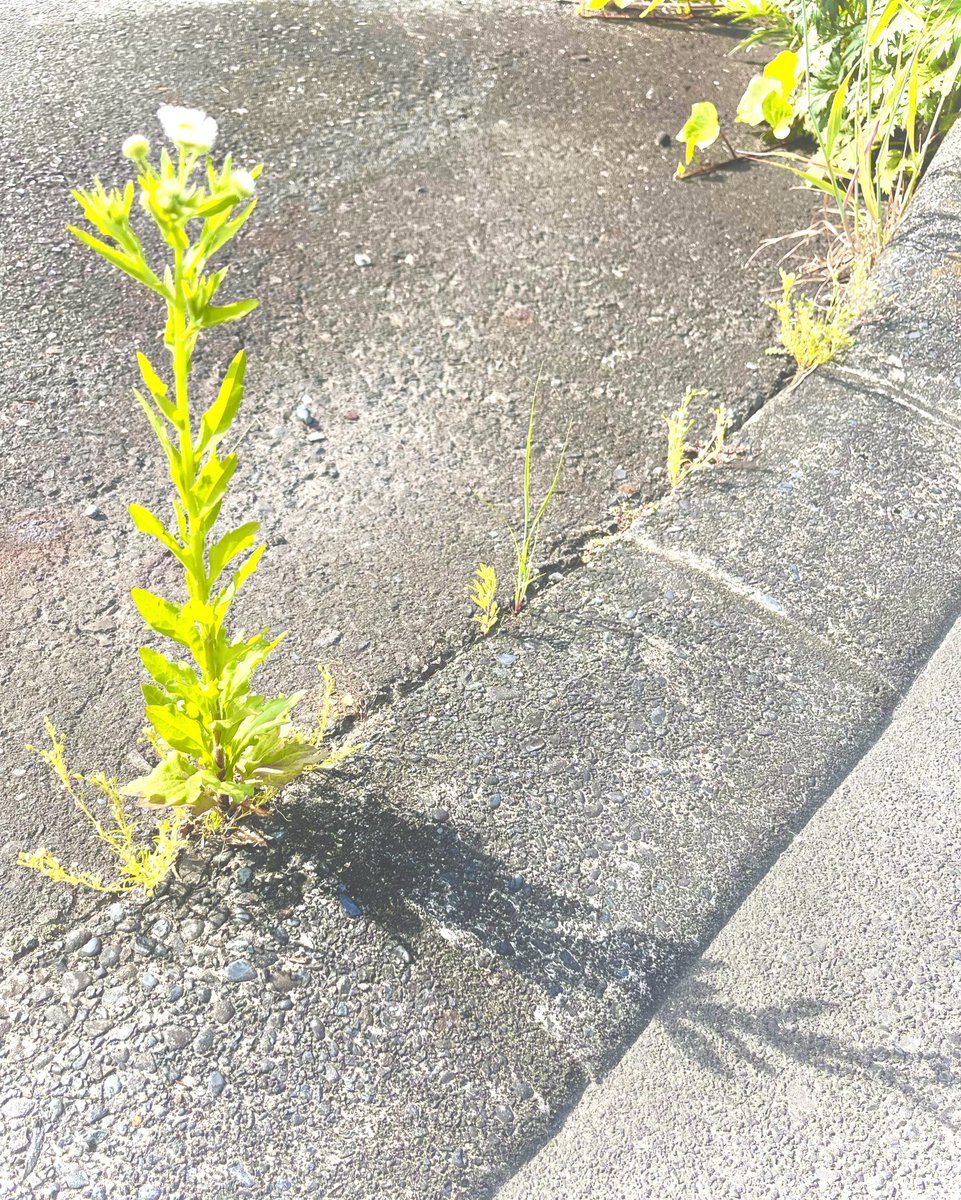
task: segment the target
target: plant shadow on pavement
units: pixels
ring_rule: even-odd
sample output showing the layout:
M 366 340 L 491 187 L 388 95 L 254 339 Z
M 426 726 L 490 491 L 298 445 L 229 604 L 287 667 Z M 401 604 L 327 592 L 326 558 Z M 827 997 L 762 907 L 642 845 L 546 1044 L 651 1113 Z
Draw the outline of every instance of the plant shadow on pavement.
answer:
M 782 1078 L 791 1065 L 896 1091 L 952 1129 L 959 1126 L 945 1115 L 944 1106 L 931 1095 L 932 1089 L 961 1087 L 961 1066 L 944 1055 L 924 1050 L 911 1051 L 892 1044 L 849 1043 L 822 1025 L 822 1019 L 829 1023 L 842 1006 L 830 1000 L 800 997 L 785 1004 L 750 1008 L 729 1002 L 714 979 L 725 964 L 719 960 L 704 958 L 675 986 L 670 1005 L 659 1013 L 658 1020 L 669 1040 L 694 1063 L 727 1080 L 745 1077 L 745 1068 L 770 1078 Z
M 653 1010 L 652 978 L 675 973 L 681 958 L 680 948 L 654 935 L 616 925 L 603 908 L 530 882 L 466 840 L 453 825 L 402 813 L 370 796 L 359 797 L 346 780 L 342 787 L 328 775 L 323 789 L 314 788 L 310 801 L 298 807 L 296 823 L 288 830 L 284 854 L 297 853 L 330 877 L 338 891 L 387 933 L 403 941 L 430 932 L 430 923 L 471 936 L 477 948 L 561 1002 L 575 993 L 595 1007 L 609 1008 L 616 1024 L 611 1030 L 622 1043 Z

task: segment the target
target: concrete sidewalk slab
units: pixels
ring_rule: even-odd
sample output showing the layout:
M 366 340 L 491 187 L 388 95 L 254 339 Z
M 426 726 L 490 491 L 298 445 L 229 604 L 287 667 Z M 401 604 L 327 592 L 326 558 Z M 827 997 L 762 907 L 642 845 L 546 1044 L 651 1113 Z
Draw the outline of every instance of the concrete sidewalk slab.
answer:
M 715 389 L 742 419 L 772 391 L 784 367 L 762 353 L 774 330 L 762 303 L 770 268 L 751 256 L 763 238 L 807 222 L 809 205 L 779 172 L 733 173 L 691 188 L 671 182 L 678 147 L 659 148 L 655 135 L 680 127 L 692 93 L 716 78 L 718 100 L 733 106 L 753 67 L 729 56 L 731 36 L 654 28 L 617 31 L 544 0 L 506 13 L 493 5 L 292 3 L 149 4 L 109 8 L 5 4 L 0 19 L 0 245 L 6 300 L 0 335 L 4 468 L 0 476 L 0 599 L 6 615 L 0 661 L 3 763 L 17 775 L 16 803 L 0 817 L 0 844 L 52 837 L 79 855 L 87 838 L 26 751 L 49 713 L 67 736 L 78 765 L 121 772 L 138 727 L 141 623 L 127 596 L 131 585 L 174 590 L 179 583 L 127 518 L 127 501 L 166 508 L 163 464 L 131 396 L 137 347 L 159 354 L 160 315 L 63 230 L 75 214 L 68 190 L 94 177 L 126 178 L 118 147 L 134 126 L 154 137 L 160 102 L 206 104 L 221 122 L 221 143 L 244 161 L 267 161 L 260 207 L 239 244 L 233 295 L 258 294 L 263 311 L 216 337 L 198 358 L 199 384 L 210 389 L 242 337 L 252 365 L 231 514 L 261 518 L 270 549 L 240 618 L 292 632 L 269 686 L 292 691 L 316 687 L 315 661 L 328 660 L 359 704 L 409 684 L 461 643 L 469 626 L 465 589 L 480 559 L 507 570 L 507 536 L 471 489 L 517 510 L 529 396 L 544 366 L 536 467 L 549 471 L 572 416 L 571 454 L 549 528 L 563 540 L 601 519 L 626 485 L 643 498 L 659 488 L 664 414 L 691 384 Z M 306 395 L 310 427 L 295 416 Z
M 890 727 L 808 825 L 676 988 L 657 1016 L 609 1076 L 589 1089 L 554 1139 L 497 1196 L 502 1200 L 726 1200 L 816 1196 L 831 1200 L 954 1198 L 961 1196 L 961 1057 L 958 905 L 961 850 L 957 819 L 961 777 L 961 627 L 956 626 L 896 712 Z

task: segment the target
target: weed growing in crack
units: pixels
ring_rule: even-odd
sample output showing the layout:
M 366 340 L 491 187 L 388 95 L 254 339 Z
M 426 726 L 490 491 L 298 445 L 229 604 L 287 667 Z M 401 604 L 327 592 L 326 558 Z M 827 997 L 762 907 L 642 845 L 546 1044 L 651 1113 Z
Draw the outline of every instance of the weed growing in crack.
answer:
M 254 520 L 214 533 L 237 461 L 236 453 L 221 453 L 242 402 L 246 359 L 242 350 L 233 358 L 214 402 L 198 412 L 189 392 L 194 349 L 203 331 L 242 318 L 258 305 L 254 299 L 215 305 L 227 268 L 209 270 L 211 259 L 239 232 L 254 211 L 258 166 L 249 171 L 235 168 L 229 154 L 218 171 L 210 155 L 218 130 L 215 121 L 200 111 L 163 106 L 157 115 L 175 151 L 161 150 L 158 166 L 151 163 L 148 139 L 137 135 L 124 142 L 123 153 L 136 167 L 136 181 L 109 191 L 97 180 L 92 188 L 72 193 L 99 236 L 71 225 L 72 234 L 163 302 L 166 316 L 164 342 L 170 361 L 166 380 L 142 352 L 137 356 L 145 391 L 134 392 L 165 456 L 173 489 L 168 521 L 137 504 L 128 506 L 135 528 L 161 545 L 182 568 L 185 599 L 173 600 L 136 587 L 130 595 L 148 628 L 180 650 L 180 658 L 146 645 L 139 654 L 151 681 L 143 684 L 148 739 L 159 760 L 152 770 L 121 788 L 103 776 L 70 775 L 63 762 L 63 744 L 50 729 L 52 748 L 43 755 L 100 837 L 121 860 L 121 887 L 140 885 L 151 890 L 174 861 L 186 831 L 224 830 L 250 813 L 261 813 L 280 788 L 303 772 L 330 765 L 353 748 L 326 757 L 320 745 L 328 724 L 333 685 L 326 673 L 319 734 L 298 732 L 291 717 L 301 695 L 266 697 L 252 690 L 253 673 L 281 642 L 265 629 L 250 636 L 229 633 L 226 618 L 239 591 L 256 571 L 265 549 Z M 134 823 L 124 814 L 122 796 L 174 812 L 157 827 L 152 848 L 136 848 Z M 171 261 L 154 271 L 130 219 L 137 210 L 147 214 L 168 249 Z M 52 877 L 101 889 L 107 887 L 95 876 L 67 872 L 44 850 L 19 861 Z M 75 785 L 92 787 L 108 805 L 114 827 L 101 824 Z
M 531 401 L 525 451 L 523 483 L 523 526 L 516 530 L 504 515 L 486 499 L 479 497 L 496 515 L 510 535 L 515 554 L 516 571 L 512 611 L 517 616 L 525 606 L 528 590 L 537 579 L 537 553 L 541 530 L 541 524 L 558 486 L 566 456 L 571 429 L 569 424 L 550 486 L 539 504 L 534 501 L 532 493 L 532 457 L 536 407 L 539 381 Z
M 818 305 L 812 297 L 796 293 L 797 276 L 781 271 L 782 297 L 770 304 L 779 319 L 781 344 L 794 359 L 800 373 L 825 364 L 853 345 L 854 340 L 851 329 L 870 303 L 872 291 L 866 279 L 867 272 L 865 264 L 857 264 L 847 285 L 843 288 L 837 279 L 833 280 L 831 298 L 827 305 Z
M 483 636 L 487 636 L 497 623 L 499 616 L 499 606 L 496 599 L 497 580 L 494 568 L 481 562 L 477 568 L 470 584 L 469 591 L 470 600 L 476 610 L 471 619 L 478 624 Z
M 695 423 L 689 412 L 691 401 L 708 394 L 702 389 L 688 389 L 679 405 L 668 415 L 663 418 L 667 427 L 667 449 L 666 466 L 669 485 L 672 491 L 693 472 L 705 466 L 720 460 L 726 450 L 726 438 L 731 420 L 730 411 L 722 404 L 710 410 L 714 418 L 714 426 L 709 440 L 699 449 L 695 450 L 688 440 L 694 428 Z

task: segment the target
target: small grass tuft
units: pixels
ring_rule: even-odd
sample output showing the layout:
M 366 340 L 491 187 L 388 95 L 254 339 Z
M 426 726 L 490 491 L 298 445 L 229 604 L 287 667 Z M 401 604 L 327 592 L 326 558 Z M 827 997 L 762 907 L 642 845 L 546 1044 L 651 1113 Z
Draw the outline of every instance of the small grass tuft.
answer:
M 499 618 L 499 607 L 496 600 L 497 579 L 494 567 L 481 563 L 477 568 L 469 586 L 469 594 L 471 602 L 477 610 L 471 619 L 478 624 L 483 636 L 487 636 L 495 626 Z
M 714 428 L 708 441 L 699 450 L 692 447 L 688 440 L 695 424 L 689 412 L 691 401 L 708 394 L 704 389 L 689 389 L 679 405 L 664 419 L 668 430 L 668 440 L 666 465 L 669 485 L 672 491 L 696 470 L 719 460 L 726 447 L 726 439 L 731 421 L 731 414 L 725 405 L 721 404 L 709 411 L 714 417 Z

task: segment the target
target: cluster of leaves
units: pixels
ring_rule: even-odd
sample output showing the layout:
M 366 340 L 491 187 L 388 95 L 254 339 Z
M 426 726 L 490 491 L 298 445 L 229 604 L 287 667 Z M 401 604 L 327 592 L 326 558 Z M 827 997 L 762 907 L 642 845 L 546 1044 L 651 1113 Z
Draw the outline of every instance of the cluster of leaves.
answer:
M 496 599 L 497 582 L 495 568 L 481 562 L 477 568 L 469 586 L 470 601 L 476 610 L 472 617 L 472 621 L 478 624 L 483 636 L 487 636 L 495 626 L 499 618 L 499 606 Z
M 789 169 L 834 199 L 846 233 L 859 232 L 863 221 L 869 221 L 878 249 L 899 217 L 936 142 L 956 117 L 961 63 L 961 7 L 956 0 L 891 0 L 880 6 L 869 0 L 766 0 L 764 4 L 738 12 L 730 5 L 718 4 L 715 12 L 760 24 L 744 44 L 771 41 L 786 46 L 749 85 L 738 107 L 735 120 L 762 130 L 778 152 L 770 160 Z M 687 164 L 722 137 L 717 109 L 709 102 L 699 102 L 677 138 L 685 145 Z M 782 149 L 783 143 L 800 137 L 815 147 L 808 151 Z
M 837 279 L 832 280 L 830 298 L 826 304 L 818 304 L 814 297 L 796 292 L 797 275 L 781 271 L 782 296 L 771 305 L 778 317 L 781 345 L 794 359 L 801 373 L 831 361 L 853 344 L 852 327 L 870 303 L 872 290 L 867 280 L 867 265 L 862 262 L 856 264 L 847 285 L 843 287 Z
M 92 872 L 66 868 L 47 848 L 21 853 L 18 860 L 20 865 L 40 872 L 54 881 L 87 888 L 102 893 L 118 893 L 141 888 L 150 896 L 167 875 L 187 843 L 184 831 L 186 811 L 178 808 L 154 826 L 149 840 L 140 840 L 138 824 L 128 815 L 116 780 L 101 774 L 85 775 L 70 771 L 65 760 L 64 742 L 48 719 L 45 727 L 51 745 L 46 749 L 31 748 L 46 762 L 76 806 L 93 828 L 98 838 L 118 861 L 118 879 L 107 883 L 101 876 Z M 112 824 L 106 825 L 96 816 L 83 791 L 91 793 L 108 811 Z
M 188 381 L 194 349 L 202 330 L 242 318 L 257 305 L 255 299 L 219 306 L 213 303 L 227 269 L 207 270 L 213 256 L 244 226 L 257 202 L 249 197 L 260 168 L 242 175 L 238 187 L 229 156 L 219 172 L 207 155 L 204 181 L 194 182 L 202 151 L 188 143 L 178 145 L 176 160 L 164 149 L 156 169 L 145 152 L 135 158 L 142 208 L 149 214 L 174 258 L 160 276 L 153 272 L 130 222 L 135 184 L 107 192 L 102 186 L 74 193 L 88 221 L 109 241 L 102 241 L 77 228 L 76 236 L 165 301 L 165 343 L 171 359 L 172 389 L 142 353 L 137 356 L 145 390 L 134 392 L 164 453 L 174 490 L 172 524 L 137 504 L 129 507 L 136 528 L 160 543 L 182 567 L 187 600 L 180 603 L 135 587 L 131 596 L 144 621 L 153 631 L 186 650 L 192 662 L 178 661 L 148 646 L 139 652 L 151 682 L 143 684 L 147 719 L 162 757 L 152 772 L 128 784 L 123 791 L 149 804 L 184 806 L 197 816 L 212 808 L 255 808 L 258 788 L 279 788 L 316 759 L 313 747 L 287 735 L 298 695 L 267 698 L 251 690 L 252 675 L 279 643 L 264 630 L 249 637 L 228 634 L 226 618 L 237 594 L 256 569 L 266 546 L 254 544 L 260 526 L 252 520 L 214 537 L 214 530 L 237 462 L 236 453 L 222 454 L 220 447 L 235 421 L 243 396 L 246 361 L 243 350 L 232 360 L 216 399 L 197 419 L 191 410 Z

